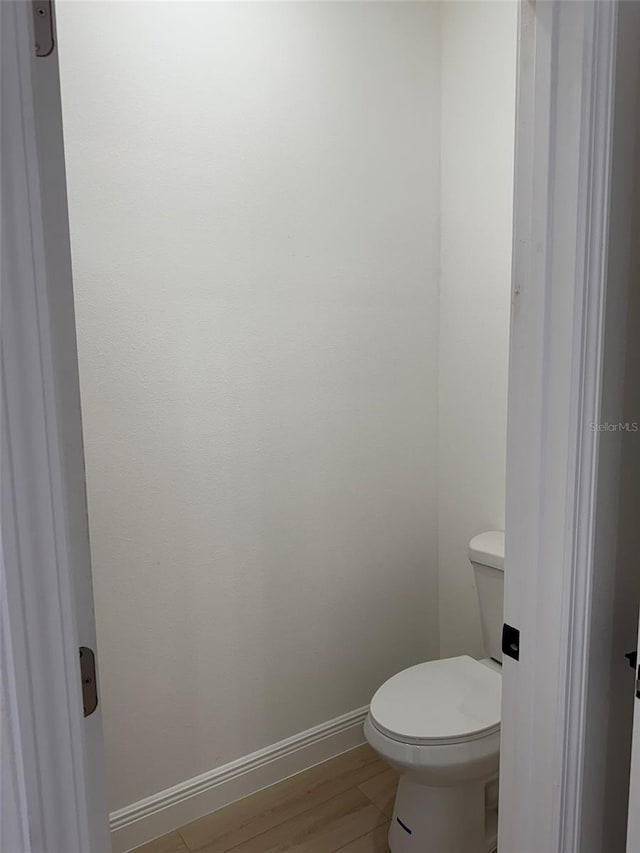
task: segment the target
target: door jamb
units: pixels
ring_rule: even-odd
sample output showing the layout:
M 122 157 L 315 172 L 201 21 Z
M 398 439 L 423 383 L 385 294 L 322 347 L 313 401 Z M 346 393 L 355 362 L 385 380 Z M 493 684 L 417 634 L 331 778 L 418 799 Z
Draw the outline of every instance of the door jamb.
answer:
M 2 745 L 14 760 L 1 763 L 3 797 L 12 798 L 18 819 L 12 822 L 1 840 L 5 847 L 31 853 L 107 853 L 109 845 L 101 728 L 87 738 L 89 727 L 101 724 L 83 716 L 79 663 L 80 630 L 75 598 L 74 555 L 78 554 L 79 527 L 70 523 L 69 458 L 65 451 L 64 417 L 79 417 L 79 411 L 64 415 L 60 401 L 70 399 L 60 386 L 77 384 L 77 375 L 63 370 L 55 346 L 60 330 L 53 318 L 51 300 L 58 297 L 60 286 L 71 287 L 59 263 L 53 263 L 50 245 L 52 208 L 43 181 L 55 171 L 58 190 L 65 185 L 62 161 L 43 162 L 39 139 L 34 60 L 32 53 L 34 41 L 31 2 L 0 2 L 2 50 L 2 265 L 1 336 L 2 388 L 1 407 L 2 573 L 0 579 L 2 651 L 2 706 L 8 723 L 2 729 Z M 73 449 L 77 459 L 83 457 L 79 424 Z M 56 250 L 63 254 L 69 247 L 57 242 Z

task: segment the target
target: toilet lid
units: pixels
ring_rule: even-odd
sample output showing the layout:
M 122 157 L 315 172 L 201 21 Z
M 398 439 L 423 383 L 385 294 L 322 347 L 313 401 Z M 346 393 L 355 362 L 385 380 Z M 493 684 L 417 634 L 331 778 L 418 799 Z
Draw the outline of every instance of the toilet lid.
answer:
M 501 710 L 501 674 L 468 656 L 461 656 L 416 665 L 398 673 L 382 685 L 375 694 L 370 705 L 370 718 L 375 727 L 393 739 L 408 743 L 425 744 L 448 743 L 470 740 L 485 736 L 499 729 Z

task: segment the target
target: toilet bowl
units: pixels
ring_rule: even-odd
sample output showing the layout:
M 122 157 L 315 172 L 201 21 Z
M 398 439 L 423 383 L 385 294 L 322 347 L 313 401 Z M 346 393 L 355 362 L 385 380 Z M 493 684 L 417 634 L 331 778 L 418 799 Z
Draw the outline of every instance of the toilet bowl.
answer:
M 393 853 L 488 853 L 496 849 L 500 739 L 501 675 L 499 637 L 502 619 L 502 583 L 504 540 L 503 533 L 492 532 L 473 538 L 468 552 L 476 574 L 486 646 L 493 658 L 478 661 L 466 655 L 418 664 L 396 674 L 381 686 L 372 698 L 364 730 L 367 741 L 400 775 L 389 835 L 389 847 Z

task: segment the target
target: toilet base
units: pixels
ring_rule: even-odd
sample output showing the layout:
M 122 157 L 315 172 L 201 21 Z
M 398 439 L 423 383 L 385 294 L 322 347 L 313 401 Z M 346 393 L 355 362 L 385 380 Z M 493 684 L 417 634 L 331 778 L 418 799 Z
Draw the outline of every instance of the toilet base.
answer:
M 442 787 L 429 787 L 418 784 L 406 776 L 400 776 L 394 810 L 389 832 L 389 846 L 392 853 L 464 853 L 485 853 L 495 848 L 495 836 L 491 839 L 487 838 L 487 819 L 486 782 L 482 781 L 460 786 Z

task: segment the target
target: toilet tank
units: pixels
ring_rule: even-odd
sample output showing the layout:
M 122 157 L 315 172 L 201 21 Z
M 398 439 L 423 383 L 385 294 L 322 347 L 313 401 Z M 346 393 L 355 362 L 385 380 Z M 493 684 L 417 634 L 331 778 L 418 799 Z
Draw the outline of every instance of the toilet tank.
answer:
M 504 531 L 489 531 L 476 536 L 469 542 L 469 558 L 474 568 L 484 642 L 487 654 L 495 661 L 502 662 L 501 639 L 503 620 L 504 552 Z

